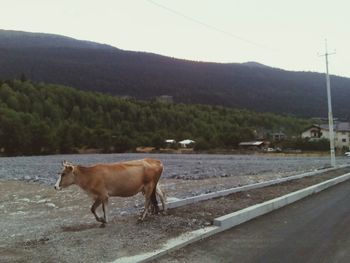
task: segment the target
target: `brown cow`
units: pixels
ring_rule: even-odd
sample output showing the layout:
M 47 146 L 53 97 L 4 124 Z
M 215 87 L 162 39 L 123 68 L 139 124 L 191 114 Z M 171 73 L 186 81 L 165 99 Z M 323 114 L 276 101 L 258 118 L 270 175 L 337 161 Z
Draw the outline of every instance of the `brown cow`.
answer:
M 165 212 L 165 204 L 164 195 L 158 185 L 158 182 L 163 170 L 163 165 L 159 160 L 151 159 L 137 160 L 117 163 L 99 164 L 88 167 L 77 165 L 64 161 L 63 163 L 63 170 L 58 180 L 55 185 L 55 189 L 60 190 L 65 187 L 75 184 L 82 188 L 86 193 L 92 197 L 95 201 L 91 207 L 91 211 L 94 215 L 97 221 L 105 224 L 107 221 L 107 206 L 109 197 L 114 196 L 127 197 L 132 196 L 140 192 L 144 193 L 145 199 L 145 208 L 139 219 L 143 220 L 147 213 L 151 201 L 156 214 L 159 210 L 156 195 L 157 193 L 160 198 Z M 103 217 L 99 217 L 96 213 L 96 210 L 102 203 Z

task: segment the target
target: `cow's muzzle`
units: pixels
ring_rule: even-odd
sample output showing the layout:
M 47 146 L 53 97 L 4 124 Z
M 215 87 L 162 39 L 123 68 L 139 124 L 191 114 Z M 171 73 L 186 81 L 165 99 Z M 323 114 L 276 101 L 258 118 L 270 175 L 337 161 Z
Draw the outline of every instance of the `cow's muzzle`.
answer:
M 60 174 L 59 178 L 55 184 L 54 187 L 56 190 L 61 190 L 61 187 L 60 186 L 62 177 Z

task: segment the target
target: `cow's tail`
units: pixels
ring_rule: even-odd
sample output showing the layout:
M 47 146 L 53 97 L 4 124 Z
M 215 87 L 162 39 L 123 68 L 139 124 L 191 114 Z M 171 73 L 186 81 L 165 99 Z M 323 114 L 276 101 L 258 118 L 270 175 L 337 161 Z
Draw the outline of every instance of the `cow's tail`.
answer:
M 153 190 L 151 197 L 151 201 L 154 208 L 154 212 L 156 215 L 159 211 L 159 208 L 157 198 L 156 199 L 157 193 L 161 199 L 162 204 L 163 206 L 163 210 L 165 210 L 165 197 L 164 193 L 160 188 L 159 184 L 159 180 L 163 172 L 164 168 L 164 167 L 161 161 L 157 161 L 159 162 L 158 165 L 159 168 L 158 173 L 156 184 Z

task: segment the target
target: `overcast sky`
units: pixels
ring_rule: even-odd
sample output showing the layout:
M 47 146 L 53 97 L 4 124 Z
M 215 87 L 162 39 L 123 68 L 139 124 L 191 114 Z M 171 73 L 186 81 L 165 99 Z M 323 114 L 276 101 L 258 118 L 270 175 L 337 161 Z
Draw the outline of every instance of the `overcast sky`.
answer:
M 271 66 L 291 70 L 296 70 L 325 72 L 325 60 L 316 53 L 325 53 L 324 38 L 328 39 L 329 52 L 336 50 L 336 55 L 330 56 L 330 73 L 350 77 L 350 1 L 345 0 L 240 0 L 48 0 L 1 0 L 0 28 L 6 29 L 59 34 L 76 38 L 109 44 L 122 49 L 151 52 L 179 58 L 202 61 L 223 62 L 237 62 L 256 61 Z

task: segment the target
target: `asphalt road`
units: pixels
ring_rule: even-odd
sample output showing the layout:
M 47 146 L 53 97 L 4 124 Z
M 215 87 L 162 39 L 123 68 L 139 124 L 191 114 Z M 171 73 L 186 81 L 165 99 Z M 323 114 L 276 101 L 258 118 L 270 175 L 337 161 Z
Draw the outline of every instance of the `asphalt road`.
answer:
M 350 181 L 346 182 L 276 211 L 199 242 L 161 258 L 156 262 L 237 262 L 241 263 L 252 262 L 284 263 L 289 262 L 297 263 L 301 262 L 326 263 L 350 262 Z

